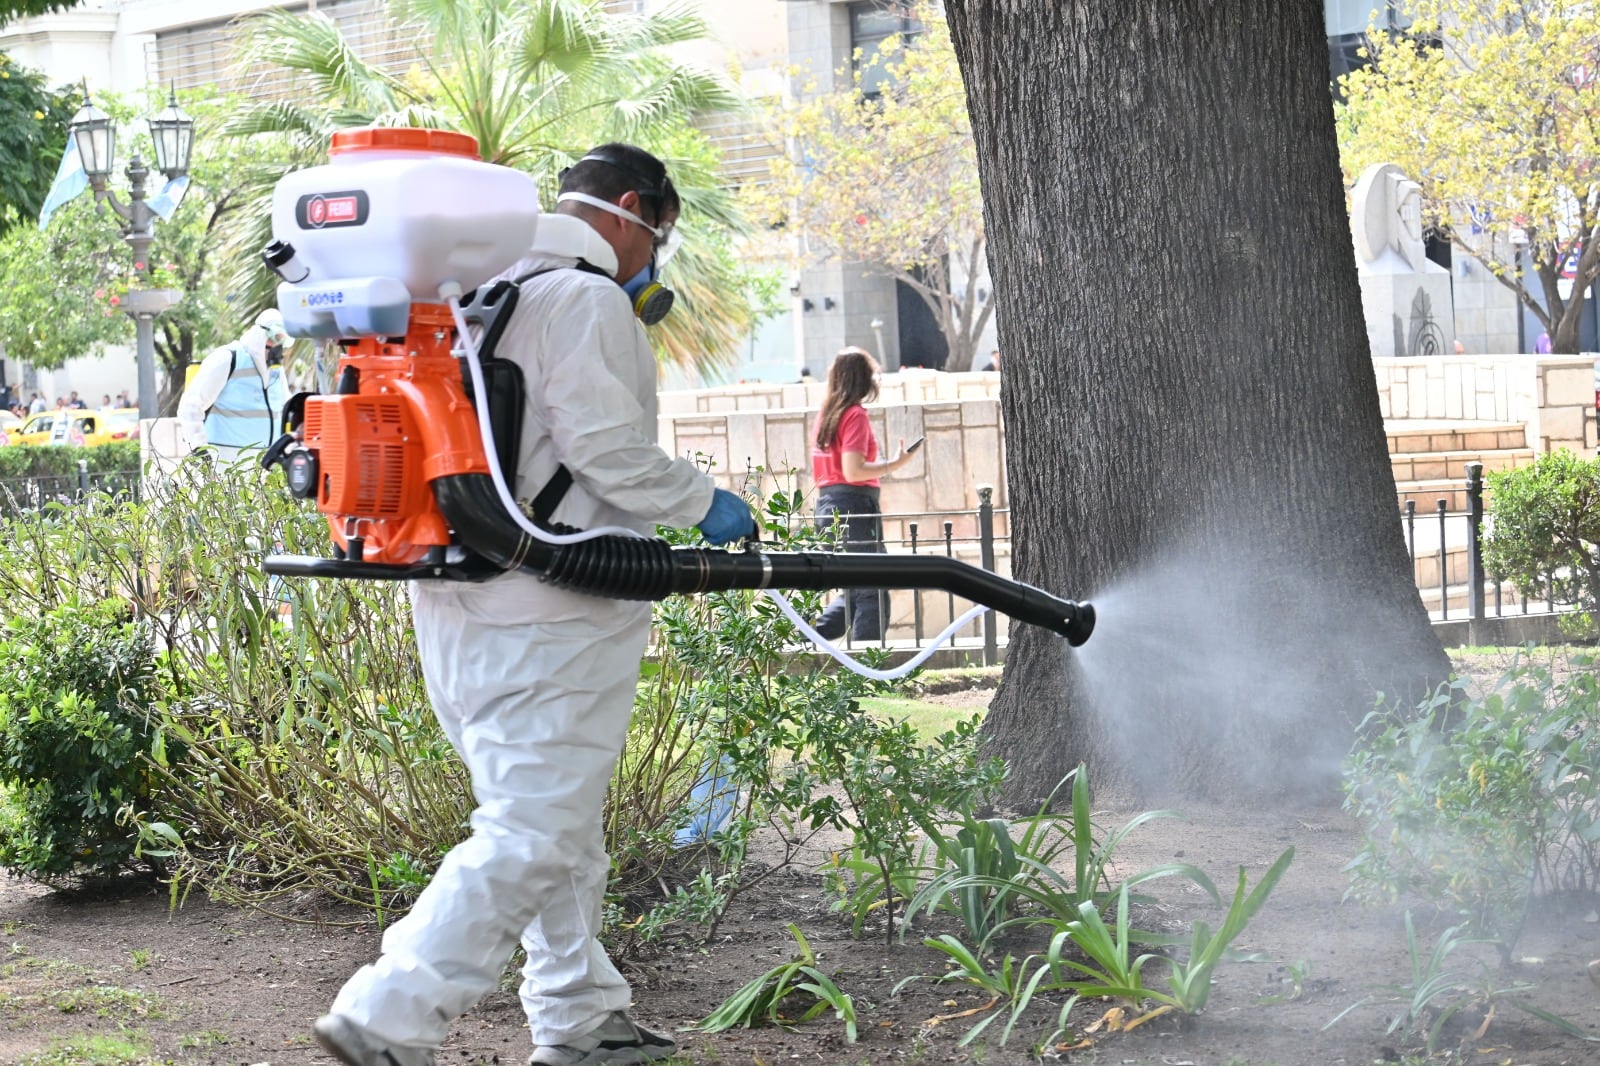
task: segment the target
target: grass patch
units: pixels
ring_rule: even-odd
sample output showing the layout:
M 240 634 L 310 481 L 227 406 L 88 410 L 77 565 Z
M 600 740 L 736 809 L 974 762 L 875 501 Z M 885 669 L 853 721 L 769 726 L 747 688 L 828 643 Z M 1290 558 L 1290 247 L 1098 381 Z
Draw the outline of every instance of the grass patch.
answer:
M 208 1049 L 227 1044 L 232 1040 L 228 1034 L 219 1030 L 208 1030 L 196 1033 L 185 1034 L 179 1038 L 179 1049 L 188 1050 Z
M 13 944 L 7 962 L 0 966 L 0 978 L 9 982 L 22 978 L 32 976 L 52 979 L 58 986 L 68 980 L 89 978 L 94 973 L 90 968 L 61 960 L 38 958 L 22 945 Z
M 55 1039 L 48 1050 L 26 1056 L 19 1060 L 18 1066 L 148 1066 L 152 1063 L 150 1039 L 142 1032 L 130 1031 L 112 1035 L 78 1035 Z
M 63 990 L 51 993 L 48 1003 L 62 1013 L 91 1013 L 96 1017 L 122 1022 L 138 1019 L 160 1019 L 165 1017 L 165 1009 L 159 998 L 140 991 L 105 985 L 95 985 L 87 987 Z

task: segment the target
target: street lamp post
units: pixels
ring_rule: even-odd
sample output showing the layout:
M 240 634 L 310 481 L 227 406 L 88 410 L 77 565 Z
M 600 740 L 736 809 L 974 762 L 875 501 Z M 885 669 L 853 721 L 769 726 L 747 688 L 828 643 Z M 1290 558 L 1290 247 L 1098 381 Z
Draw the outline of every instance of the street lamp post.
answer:
M 152 172 L 136 149 L 125 171 L 130 184 L 128 204 L 122 204 L 106 184 L 114 168 L 115 126 L 108 116 L 87 99 L 69 127 L 99 207 L 108 203 L 124 223 L 120 230 L 134 252 L 134 284 L 122 307 L 135 321 L 139 416 L 142 421 L 158 415 L 153 332 L 154 317 L 177 303 L 181 295 L 177 290 L 149 288 L 149 251 L 154 239 L 153 224 L 158 215 L 147 201 L 146 181 Z M 149 121 L 157 171 L 173 181 L 187 173 L 195 123 L 178 107 L 174 91 L 165 110 Z

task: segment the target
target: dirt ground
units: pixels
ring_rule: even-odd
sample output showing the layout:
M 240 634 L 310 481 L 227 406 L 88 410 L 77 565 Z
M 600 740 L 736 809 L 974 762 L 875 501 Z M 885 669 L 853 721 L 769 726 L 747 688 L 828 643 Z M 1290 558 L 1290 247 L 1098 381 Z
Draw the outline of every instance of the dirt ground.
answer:
M 227 1063 L 293 1066 L 330 1063 L 309 1040 L 309 1026 L 346 976 L 376 952 L 379 932 L 296 925 L 192 898 L 172 913 L 164 890 L 131 886 L 118 896 L 81 897 L 6 878 L 0 888 L 0 1062 L 39 1064 Z M 1183 1027 L 1164 1017 L 1129 1033 L 1097 1032 L 1078 1050 L 1041 1049 L 1045 1061 L 1162 1066 L 1337 1066 L 1401 1060 L 1417 1043 L 1386 1028 L 1400 1006 L 1382 986 L 1409 980 L 1402 908 L 1369 909 L 1341 901 L 1349 881 L 1341 869 L 1358 847 L 1358 828 L 1337 807 L 1292 809 L 1188 808 L 1185 821 L 1158 821 L 1138 829 L 1117 852 L 1124 873 L 1179 858 L 1200 865 L 1226 891 L 1243 865 L 1253 881 L 1290 844 L 1298 854 L 1283 880 L 1238 944 L 1266 960 L 1223 964 L 1208 1011 Z M 821 878 L 805 863 L 774 875 L 736 905 L 711 945 L 684 943 L 632 967 L 639 1017 L 673 1031 L 690 1025 L 748 980 L 791 954 L 785 923 L 797 923 L 860 1012 L 860 1042 L 845 1044 L 842 1025 L 827 1015 L 792 1031 L 766 1029 L 714 1035 L 681 1032 L 678 1063 L 721 1064 L 953 1062 L 1007 1064 L 1040 1061 L 1034 1047 L 1052 1029 L 1057 1007 L 1036 1009 L 1006 1047 L 998 1046 L 998 1025 L 975 1047 L 957 1048 L 958 1040 L 981 1015 L 931 1022 L 985 1004 L 978 991 L 920 981 L 891 996 L 902 976 L 940 971 L 939 957 L 911 937 L 903 946 L 852 940 L 847 922 L 829 912 Z M 1600 919 L 1594 898 L 1544 906 L 1516 950 L 1520 960 L 1510 974 L 1479 954 L 1497 988 L 1522 980 L 1538 986 L 1529 999 L 1600 1037 L 1600 993 L 1585 967 L 1600 956 Z M 1460 1062 L 1510 1066 L 1600 1063 L 1600 1043 L 1586 1043 L 1520 1011 L 1503 1010 L 1460 1039 Z M 449 1065 L 521 1063 L 530 1050 L 517 1001 L 509 982 L 456 1024 L 439 1062 Z M 1142 920 L 1175 923 L 1197 917 L 1221 918 L 1201 893 L 1170 881 L 1154 884 L 1159 903 Z M 1070 1016 L 1080 1029 L 1105 1012 L 1106 1005 L 1085 1003 Z M 963 705 L 983 705 L 991 693 L 973 690 L 936 697 Z M 1136 810 L 1097 810 L 1102 826 L 1121 826 Z M 1444 921 L 1418 923 L 1419 938 L 1430 944 Z M 1460 970 L 1474 949 L 1462 948 L 1450 960 Z

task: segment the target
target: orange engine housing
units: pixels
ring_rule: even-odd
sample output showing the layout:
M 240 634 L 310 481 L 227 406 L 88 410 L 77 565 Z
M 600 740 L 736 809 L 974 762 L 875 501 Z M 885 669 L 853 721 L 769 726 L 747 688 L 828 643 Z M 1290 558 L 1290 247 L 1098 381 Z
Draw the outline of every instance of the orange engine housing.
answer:
M 451 353 L 453 322 L 449 306 L 417 303 L 412 306 L 406 337 L 398 344 L 376 337 L 360 339 L 344 351 L 338 366 L 339 392 L 307 397 L 300 433 L 302 445 L 316 454 L 318 464 L 317 507 L 327 518 L 331 535 L 344 557 L 374 563 L 409 565 L 452 543 L 452 533 L 435 501 L 430 483 L 443 476 L 490 473 L 474 408 L 463 386 L 460 363 Z

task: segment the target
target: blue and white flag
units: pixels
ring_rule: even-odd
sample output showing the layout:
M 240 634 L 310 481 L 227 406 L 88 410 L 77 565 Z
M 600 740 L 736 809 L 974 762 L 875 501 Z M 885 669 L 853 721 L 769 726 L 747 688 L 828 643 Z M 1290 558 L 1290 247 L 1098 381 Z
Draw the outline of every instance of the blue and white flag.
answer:
M 160 191 L 146 201 L 149 207 L 164 221 L 169 221 L 179 206 L 191 180 L 187 174 L 166 182 Z
M 88 186 L 88 179 L 77 149 L 75 140 L 69 136 L 54 180 L 41 209 L 39 223 L 41 230 L 46 227 L 50 218 L 56 210 L 83 192 Z

